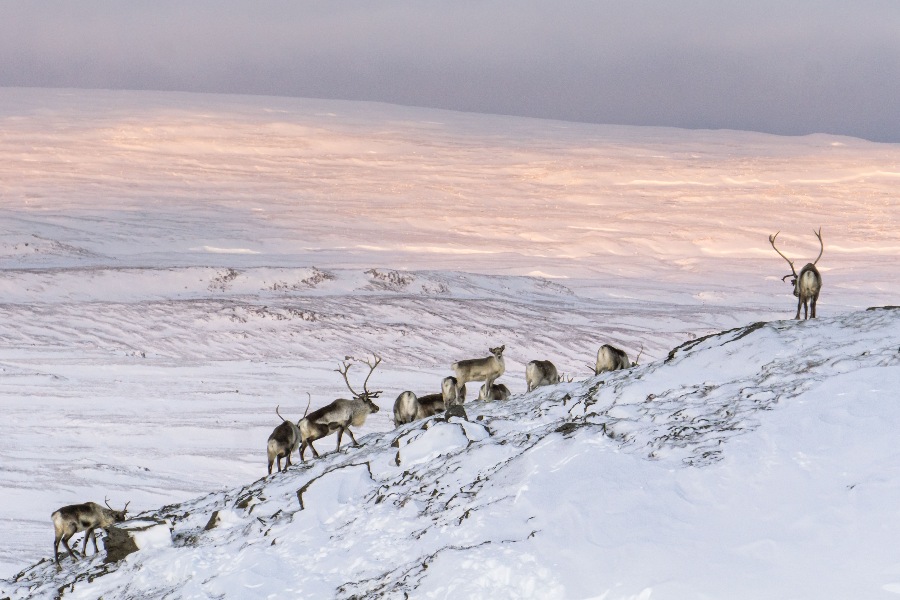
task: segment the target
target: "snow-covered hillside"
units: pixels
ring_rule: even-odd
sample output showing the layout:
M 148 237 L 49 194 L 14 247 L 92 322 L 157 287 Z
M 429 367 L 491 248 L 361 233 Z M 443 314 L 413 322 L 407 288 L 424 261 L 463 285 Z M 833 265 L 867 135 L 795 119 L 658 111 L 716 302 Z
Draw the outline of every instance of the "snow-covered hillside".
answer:
M 172 524 L 173 545 L 143 550 L 116 564 L 102 564 L 102 556 L 67 565 L 60 574 L 49 561 L 26 570 L 6 586 L 13 598 L 51 596 L 61 590 L 63 598 L 291 597 L 678 598 L 876 598 L 900 592 L 900 567 L 889 551 L 900 532 L 900 452 L 895 443 L 900 411 L 893 394 L 900 382 L 900 309 L 878 309 L 812 322 L 775 321 L 734 329 L 684 344 L 655 362 L 517 396 L 506 402 L 467 406 L 469 420 L 435 418 L 362 438 L 361 444 L 245 485 L 143 514 Z M 218 525 L 206 528 L 215 512 Z
M 722 507 L 750 505 L 731 489 L 702 479 L 733 457 L 717 443 L 720 434 L 731 448 L 767 435 L 765 426 L 736 439 L 735 418 L 720 418 L 705 409 L 705 381 L 722 368 L 734 371 L 733 396 L 748 407 L 739 383 L 767 363 L 761 356 L 681 369 L 685 380 L 644 392 L 710 422 L 669 429 L 673 419 L 643 412 L 629 395 L 645 380 L 627 384 L 608 413 L 599 415 L 619 376 L 588 394 L 589 367 L 601 343 L 615 343 L 644 365 L 627 377 L 669 377 L 679 357 L 662 367 L 671 349 L 714 332 L 772 321 L 748 339 L 777 331 L 850 331 L 878 315 L 857 312 L 869 306 L 899 304 L 900 212 L 896 198 L 900 146 L 829 136 L 790 138 L 740 132 L 597 126 L 349 102 L 140 92 L 0 89 L 0 490 L 0 576 L 7 577 L 51 554 L 51 512 L 63 505 L 105 498 L 141 512 L 193 501 L 204 510 L 265 473 L 265 440 L 278 421 L 275 406 L 292 419 L 347 393 L 335 367 L 346 356 L 383 356 L 370 387 L 384 390 L 381 408 L 357 433 L 367 437 L 363 453 L 378 452 L 394 437 L 390 408 L 399 391 L 434 392 L 452 361 L 484 355 L 490 346 L 506 344 L 507 373 L 500 380 L 521 395 L 526 361 L 550 358 L 574 383 L 483 411 L 493 434 L 476 445 L 503 453 L 523 443 L 498 441 L 517 428 L 549 429 L 602 419 L 615 440 L 581 427 L 547 441 L 601 448 L 614 462 L 601 490 L 626 519 L 691 522 L 669 508 L 682 486 Z M 706 589 L 659 566 L 676 536 L 642 527 L 617 555 L 598 540 L 581 547 L 622 589 L 568 576 L 540 550 L 537 585 L 566 586 L 565 596 L 661 594 L 668 580 Z M 802 264 L 819 252 L 812 228 L 823 227 L 825 251 L 819 264 L 825 281 L 816 323 L 776 322 L 793 316 L 797 304 L 781 277 L 788 267 L 768 245 L 767 236 L 781 229 L 782 250 Z M 771 393 L 788 398 L 831 380 L 788 371 L 772 371 L 782 387 Z M 409 447 L 408 453 L 462 443 L 459 427 L 444 426 Z M 528 569 L 511 556 L 474 561 L 499 566 L 488 579 Z M 588 532 L 593 512 L 557 514 L 547 515 Z M 661 503 L 631 487 L 633 478 L 648 485 L 673 472 L 657 491 Z M 700 537 L 691 552 L 714 554 L 721 548 L 713 535 Z M 290 476 L 314 475 L 340 459 L 332 456 Z M 792 356 L 793 336 L 761 344 Z M 314 589 L 335 592 L 338 576 L 330 574 Z M 563 394 L 598 400 L 586 413 L 580 400 L 561 401 Z M 744 559 L 783 547 L 777 537 Z M 868 370 L 835 386 L 865 385 Z M 747 565 L 748 577 L 763 571 L 737 557 L 725 566 Z M 626 569 L 616 556 L 629 557 L 648 571 Z M 547 474 L 562 449 L 534 468 Z M 373 470 L 374 481 L 391 480 L 383 464 Z M 742 345 L 725 343 L 710 361 Z M 761 392 L 753 396 L 762 406 L 775 400 Z M 375 531 L 355 542 L 377 544 Z M 889 569 L 878 581 L 900 581 Z M 640 508 L 613 502 L 618 494 Z M 510 540 L 525 531 L 510 524 Z

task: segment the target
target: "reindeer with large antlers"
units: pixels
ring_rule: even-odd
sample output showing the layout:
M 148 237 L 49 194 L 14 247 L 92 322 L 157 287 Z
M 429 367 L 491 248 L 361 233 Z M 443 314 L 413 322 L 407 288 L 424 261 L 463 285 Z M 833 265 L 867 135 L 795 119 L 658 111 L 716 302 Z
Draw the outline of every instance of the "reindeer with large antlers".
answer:
M 799 274 L 795 270 L 793 261 L 787 258 L 775 245 L 775 240 L 779 232 L 769 236 L 770 243 L 777 253 L 786 260 L 792 269 L 792 273 L 782 277 L 782 281 L 792 276 L 791 284 L 795 287 L 793 293 L 798 299 L 797 313 L 795 319 L 800 319 L 800 308 L 804 308 L 804 319 L 816 318 L 816 305 L 822 285 L 822 278 L 816 266 L 823 253 L 824 249 L 820 228 L 818 232 L 814 232 L 820 243 L 820 252 L 817 258 L 811 263 L 806 264 L 801 270 Z
M 359 445 L 349 426 L 359 427 L 363 425 L 368 415 L 381 410 L 372 400 L 380 395 L 382 391 L 369 391 L 366 386 L 372 373 L 382 360 L 375 354 L 374 363 L 368 360 L 364 361 L 369 367 L 369 372 L 365 379 L 362 393 L 357 393 L 349 383 L 348 373 L 352 364 L 346 359 L 336 371 L 341 373 L 348 388 L 353 395 L 353 400 L 338 399 L 327 405 L 312 412 L 298 422 L 300 433 L 300 457 L 303 462 L 306 447 L 310 448 L 315 457 L 320 456 L 311 443 L 337 431 L 337 448 L 339 452 L 342 435 L 346 430 L 355 445 Z
M 78 560 L 75 554 L 67 542 L 79 531 L 86 531 L 82 553 L 86 557 L 86 550 L 89 538 L 93 540 L 95 554 L 99 552 L 94 529 L 99 528 L 106 529 L 115 523 L 124 522 L 127 517 L 127 503 L 121 511 L 114 510 L 109 506 L 107 498 L 105 508 L 93 502 L 65 506 L 52 513 L 51 517 L 54 527 L 55 534 L 54 549 L 54 559 L 59 570 L 59 545 L 61 541 L 72 558 Z

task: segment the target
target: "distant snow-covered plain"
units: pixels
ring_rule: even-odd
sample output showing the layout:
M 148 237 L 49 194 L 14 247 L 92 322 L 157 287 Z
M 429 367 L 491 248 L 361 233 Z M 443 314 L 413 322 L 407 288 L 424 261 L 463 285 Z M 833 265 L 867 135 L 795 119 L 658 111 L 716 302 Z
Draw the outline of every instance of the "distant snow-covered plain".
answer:
M 438 569 L 450 586 L 423 585 L 437 597 L 480 589 L 496 596 L 508 576 L 508 597 L 544 592 L 549 597 L 822 597 L 823 587 L 843 565 L 849 578 L 830 597 L 890 597 L 900 592 L 900 562 L 886 560 L 862 569 L 849 546 L 845 564 L 825 549 L 831 536 L 858 536 L 883 554 L 893 522 L 875 537 L 866 537 L 877 521 L 858 522 L 854 506 L 833 506 L 835 491 L 816 492 L 821 470 L 853 489 L 869 455 L 885 469 L 861 474 L 881 491 L 861 499 L 872 514 L 896 522 L 897 472 L 890 469 L 888 436 L 898 413 L 878 403 L 896 384 L 897 320 L 851 316 L 864 307 L 900 303 L 900 201 L 900 146 L 829 136 L 790 138 L 743 132 L 597 126 L 346 102 L 139 92 L 0 89 L 0 464 L 0 577 L 52 555 L 50 513 L 62 505 L 94 499 L 143 511 L 249 485 L 265 473 L 265 441 L 281 414 L 299 419 L 310 397 L 314 408 L 347 393 L 334 367 L 346 356 L 383 356 L 369 386 L 385 390 L 377 412 L 356 435 L 372 444 L 390 442 L 392 400 L 402 390 L 435 391 L 452 361 L 485 354 L 489 345 L 507 345 L 507 373 L 500 379 L 521 397 L 526 362 L 545 357 L 576 380 L 565 388 L 575 397 L 592 398 L 588 367 L 601 343 L 614 343 L 654 371 L 674 346 L 716 331 L 793 317 L 797 305 L 782 277 L 789 267 L 770 247 L 766 236 L 780 230 L 781 248 L 802 266 L 819 252 L 812 230 L 821 226 L 826 249 L 819 264 L 825 281 L 817 325 L 793 324 L 831 340 L 830 362 L 854 367 L 816 370 L 785 406 L 764 395 L 767 410 L 783 411 L 768 431 L 765 419 L 754 419 L 750 433 L 722 438 L 733 460 L 685 467 L 682 454 L 619 453 L 586 434 L 531 461 L 534 473 L 498 486 L 542 499 L 555 487 L 595 494 L 598 484 L 555 480 L 554 465 L 586 461 L 584 476 L 602 479 L 604 505 L 545 513 L 540 530 L 566 527 L 586 533 L 573 551 L 616 566 L 583 578 L 542 554 L 565 544 L 554 536 L 527 550 L 478 550 L 475 566 L 444 558 Z M 738 353 L 714 348 L 711 363 L 684 367 L 701 384 L 752 359 L 768 365 L 767 352 L 793 359 L 815 349 L 795 330 Z M 318 563 L 306 578 L 254 588 L 248 565 L 244 596 L 337 589 Z M 675 548 L 678 526 L 715 507 L 686 545 Z M 626 424 L 642 420 L 621 397 L 604 417 Z M 525 420 L 538 418 L 556 391 L 522 402 Z M 241 578 L 225 580 L 176 592 L 213 597 Z M 846 462 L 841 446 L 806 446 L 837 430 L 853 447 Z M 692 552 L 717 558 L 706 581 L 690 564 Z M 740 487 L 732 478 L 767 466 L 775 473 Z M 802 410 L 821 395 L 825 413 L 818 421 Z M 868 350 L 852 341 L 861 331 L 879 359 L 856 358 Z M 789 477 L 814 477 L 793 496 Z M 743 519 L 741 532 L 730 528 L 729 511 Z M 816 581 L 816 558 L 831 572 Z M 621 541 L 621 552 L 593 535 Z M 754 506 L 782 511 L 774 516 L 752 511 Z M 845 402 L 865 397 L 857 412 Z M 452 585 L 456 569 L 468 582 Z M 432 447 L 457 444 L 452 435 Z M 363 547 L 377 547 L 369 530 Z M 308 539 L 328 535 L 326 524 Z M 744 535 L 758 522 L 759 537 Z M 721 574 L 742 572 L 738 583 Z

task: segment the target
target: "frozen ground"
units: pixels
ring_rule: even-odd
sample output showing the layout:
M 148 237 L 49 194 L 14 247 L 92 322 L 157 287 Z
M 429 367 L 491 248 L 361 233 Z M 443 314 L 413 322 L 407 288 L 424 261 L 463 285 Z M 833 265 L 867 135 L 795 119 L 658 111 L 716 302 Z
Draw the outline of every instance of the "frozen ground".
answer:
M 385 359 L 371 383 L 384 391 L 380 411 L 365 424 L 366 452 L 385 452 L 392 400 L 402 389 L 435 390 L 449 363 L 505 342 L 509 372 L 501 379 L 516 393 L 524 392 L 524 363 L 546 357 L 577 380 L 585 379 L 596 347 L 608 341 L 624 347 L 651 370 L 678 344 L 710 332 L 793 316 L 795 305 L 782 276 L 788 267 L 768 246 L 766 235 L 780 229 L 784 250 L 802 265 L 819 251 L 810 230 L 821 225 L 824 232 L 822 324 L 795 326 L 827 331 L 843 349 L 863 326 L 874 346 L 886 326 L 880 357 L 898 344 L 895 319 L 845 316 L 867 306 L 899 303 L 900 213 L 895 195 L 900 173 L 900 147 L 846 138 L 593 126 L 357 103 L 176 94 L 0 89 L 0 404 L 0 486 L 7 501 L 0 508 L 0 575 L 8 576 L 51 553 L 50 513 L 61 505 L 104 498 L 142 512 L 216 491 L 202 506 L 221 503 L 265 473 L 264 441 L 276 423 L 275 404 L 294 417 L 303 413 L 309 392 L 316 407 L 345 392 L 335 366 L 345 356 L 379 352 Z M 571 579 L 557 569 L 531 585 L 570 597 L 680 597 L 727 591 L 725 577 L 675 571 L 694 553 L 716 556 L 715 522 L 704 522 L 695 542 L 673 563 L 667 559 L 676 535 L 666 529 L 690 519 L 668 505 L 683 496 L 690 512 L 712 504 L 752 522 L 747 494 L 773 504 L 786 482 L 760 479 L 748 489 L 731 484 L 759 471 L 760 444 L 785 466 L 777 475 L 792 480 L 821 424 L 794 439 L 790 424 L 804 403 L 797 401 L 772 426 L 727 442 L 736 454 L 698 469 L 674 455 L 656 459 L 581 429 L 538 465 L 584 461 L 588 479 L 603 476 L 606 502 L 572 514 L 534 510 L 548 528 L 612 520 L 608 547 L 595 541 L 581 548 L 593 557 L 630 557 L 641 568 L 596 571 L 596 579 Z M 808 534 L 755 540 L 722 567 L 745 566 L 745 577 L 768 572 L 757 561 L 774 555 L 785 572 L 763 596 L 829 597 L 787 585 L 801 555 L 837 561 L 822 549 L 822 520 L 804 524 L 799 511 L 828 512 L 835 498 L 810 491 L 784 507 L 781 522 Z M 897 376 L 887 360 L 848 372 L 813 372 L 806 385 L 827 387 L 826 408 L 861 456 L 884 455 L 887 445 L 860 432 L 847 398 L 880 398 Z M 538 536 L 533 549 L 491 552 L 487 545 L 473 561 L 497 567 L 483 577 L 517 582 L 517 570 L 545 559 L 552 541 Z M 897 566 L 880 562 L 881 571 L 859 570 L 856 598 L 900 591 Z M 852 536 L 873 526 L 838 508 L 835 535 Z M 677 402 L 690 404 L 724 356 L 715 353 L 715 364 L 691 370 L 695 390 Z M 789 336 L 764 347 L 796 359 L 800 337 Z M 826 452 L 821 472 L 839 478 L 841 453 Z M 895 474 L 873 470 L 865 474 L 895 492 Z M 897 518 L 886 501 L 865 497 L 883 518 Z M 892 424 L 892 412 L 870 403 L 872 419 Z M 341 583 L 327 576 L 310 589 L 334 591 Z M 526 425 L 496 413 L 489 418 L 508 419 L 510 436 Z M 627 524 L 648 521 L 637 533 L 629 539 Z M 830 361 L 857 359 L 838 348 Z M 774 397 L 809 398 L 793 388 Z M 573 382 L 573 396 L 596 394 Z M 507 485 L 539 485 L 523 475 Z M 224 580 L 196 593 L 214 596 Z M 559 407 L 545 425 L 559 426 Z M 636 414 L 603 416 L 637 422 Z M 744 463 L 717 473 L 729 459 Z M 372 558 L 382 569 L 391 555 Z M 658 494 L 642 488 L 651 477 Z

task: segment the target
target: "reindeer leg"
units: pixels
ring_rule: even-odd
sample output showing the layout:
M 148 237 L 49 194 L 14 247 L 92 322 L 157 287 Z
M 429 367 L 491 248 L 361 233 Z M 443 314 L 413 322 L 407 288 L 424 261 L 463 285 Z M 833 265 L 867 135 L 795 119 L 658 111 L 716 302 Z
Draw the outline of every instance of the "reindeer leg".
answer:
M 797 312 L 795 317 L 795 321 L 800 319 L 800 312 L 802 305 L 803 304 L 802 299 L 798 299 L 798 303 Z
M 346 427 L 342 426 L 341 425 L 338 429 L 337 438 L 337 447 L 336 451 L 340 451 L 340 445 L 343 433 Z
M 347 425 L 346 430 L 346 431 L 350 436 L 353 442 L 354 446 L 359 446 L 359 445 L 353 434 L 353 433 L 349 428 Z
M 62 536 L 60 535 L 55 537 L 54 546 L 54 557 L 58 570 L 59 568 L 59 546 Z
M 78 560 L 78 558 L 71 548 L 68 543 L 69 539 L 77 532 L 74 531 L 62 536 L 62 542 L 64 546 L 73 560 Z
M 811 300 L 811 316 L 814 320 L 816 317 L 816 308 L 817 296 L 813 296 Z
M 308 443 L 309 448 L 311 449 L 315 458 L 319 458 L 319 454 L 316 450 L 312 444 L 312 440 L 311 439 Z
M 93 538 L 93 543 L 95 550 L 95 554 L 99 553 L 98 547 L 97 544 L 97 532 L 95 531 L 92 540 Z
M 86 557 L 87 556 L 86 551 L 87 545 L 92 533 L 93 533 L 93 528 L 89 528 L 91 529 L 86 530 L 83 544 L 82 555 Z M 96 547 L 95 552 L 96 554 Z M 96 546 L 96 540 L 95 543 Z

